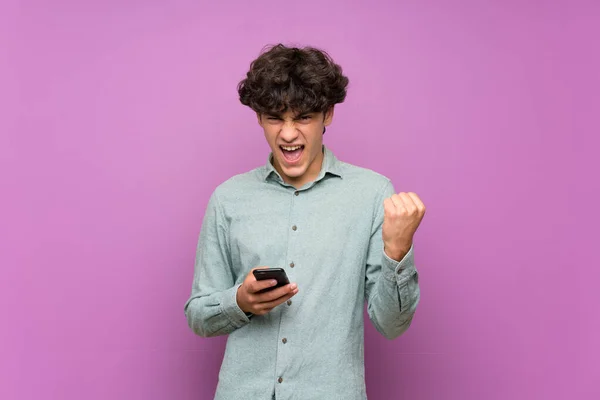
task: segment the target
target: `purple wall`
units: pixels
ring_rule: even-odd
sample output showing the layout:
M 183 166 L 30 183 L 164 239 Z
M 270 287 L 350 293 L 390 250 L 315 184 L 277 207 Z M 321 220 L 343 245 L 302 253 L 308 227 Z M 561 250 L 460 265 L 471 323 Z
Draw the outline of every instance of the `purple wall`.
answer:
M 296 2 L 52 1 L 3 2 L 0 8 L 0 316 L 0 399 L 212 399 L 225 341 L 196 338 L 186 325 L 182 309 L 191 285 L 195 245 L 208 195 L 221 181 L 265 162 L 268 148 L 251 111 L 238 104 L 235 87 L 264 44 L 278 42 L 316 45 L 329 50 L 352 80 L 347 102 L 340 106 L 324 141 L 341 159 L 391 176 L 398 190 L 418 192 L 429 209 L 416 241 L 423 299 L 411 329 L 399 340 L 388 342 L 367 326 L 367 383 L 370 399 L 599 399 L 599 346 L 598 165 L 592 162 L 598 147 L 600 96 L 599 3 L 565 1 L 436 1 L 378 2 L 310 1 Z

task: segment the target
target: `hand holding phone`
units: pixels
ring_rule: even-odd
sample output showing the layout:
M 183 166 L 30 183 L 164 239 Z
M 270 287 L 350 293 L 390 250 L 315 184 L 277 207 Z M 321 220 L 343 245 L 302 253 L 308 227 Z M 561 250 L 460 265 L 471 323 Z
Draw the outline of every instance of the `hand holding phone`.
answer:
M 236 300 L 240 309 L 246 313 L 251 313 L 255 315 L 264 315 L 280 304 L 286 301 L 295 295 L 298 291 L 296 283 L 290 283 L 284 270 L 279 268 L 267 268 L 261 267 L 252 269 L 248 274 L 242 284 L 238 289 L 236 295 Z
M 290 283 L 286 273 L 282 268 L 259 268 L 251 270 L 254 276 L 257 281 L 262 281 L 270 279 L 272 280 L 274 279 L 277 283 L 273 286 L 268 287 L 264 289 L 258 291 L 257 293 L 263 293 L 285 285 Z

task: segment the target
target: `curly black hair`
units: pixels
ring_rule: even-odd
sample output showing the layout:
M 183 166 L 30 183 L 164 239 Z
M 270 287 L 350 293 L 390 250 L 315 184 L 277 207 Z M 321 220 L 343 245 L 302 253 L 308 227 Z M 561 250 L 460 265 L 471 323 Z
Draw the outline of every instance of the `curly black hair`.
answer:
M 341 67 L 335 63 L 325 51 L 313 47 L 295 48 L 279 44 L 264 49 L 258 58 L 252 62 L 246 78 L 238 84 L 238 92 L 241 103 L 248 106 L 256 112 L 262 114 L 280 115 L 289 109 L 298 114 L 313 112 L 324 112 L 334 105 L 344 101 L 349 80 L 342 73 Z

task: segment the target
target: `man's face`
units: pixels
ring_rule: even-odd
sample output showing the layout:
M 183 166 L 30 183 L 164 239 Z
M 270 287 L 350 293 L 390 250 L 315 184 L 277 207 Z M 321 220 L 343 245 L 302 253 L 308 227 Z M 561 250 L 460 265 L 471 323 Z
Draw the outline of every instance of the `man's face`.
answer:
M 322 139 L 324 128 L 330 124 L 333 117 L 333 107 L 326 113 L 320 112 L 299 114 L 289 111 L 281 115 L 259 114 L 258 119 L 273 154 L 273 165 L 285 182 L 298 188 L 316 178 L 320 171 L 323 158 L 322 145 Z

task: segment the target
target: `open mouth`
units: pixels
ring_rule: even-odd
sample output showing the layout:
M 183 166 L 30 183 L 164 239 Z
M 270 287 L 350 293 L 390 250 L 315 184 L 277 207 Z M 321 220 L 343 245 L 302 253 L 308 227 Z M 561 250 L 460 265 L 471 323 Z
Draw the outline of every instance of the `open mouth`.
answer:
M 280 146 L 281 151 L 286 162 L 291 164 L 297 162 L 301 157 L 305 146 L 303 145 L 297 145 L 295 146 Z

